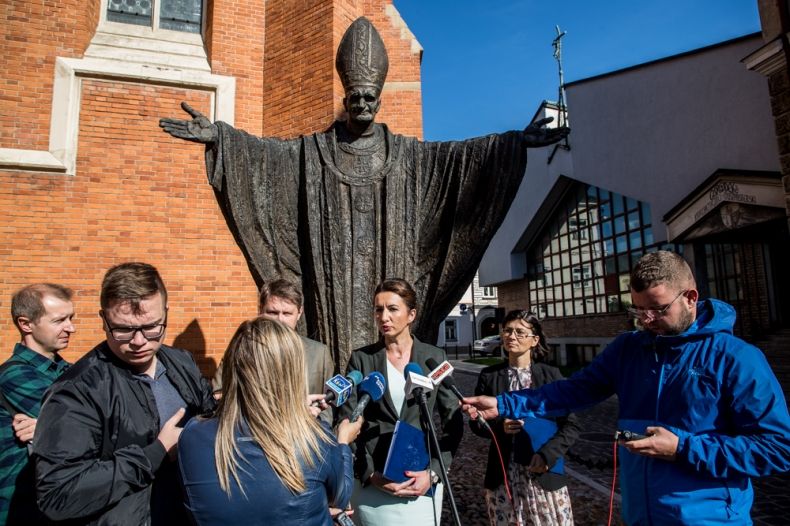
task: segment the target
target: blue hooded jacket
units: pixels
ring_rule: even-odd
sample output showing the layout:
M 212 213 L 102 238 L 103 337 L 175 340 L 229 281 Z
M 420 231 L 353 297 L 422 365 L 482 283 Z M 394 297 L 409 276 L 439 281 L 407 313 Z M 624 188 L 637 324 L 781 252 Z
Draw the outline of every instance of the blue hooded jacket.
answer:
M 716 299 L 698 303 L 697 318 L 689 329 L 680 335 L 662 336 L 645 331 L 630 332 L 620 335 L 588 366 L 567 379 L 549 384 L 539 389 L 506 393 L 497 397 L 499 414 L 511 418 L 530 416 L 555 416 L 594 405 L 616 393 L 619 399 L 619 428 L 644 434 L 646 426 L 662 426 L 679 437 L 676 461 L 669 461 L 632 454 L 620 446 L 618 453 L 623 520 L 630 525 L 693 524 L 752 524 L 750 516 L 753 494 L 750 478 L 790 470 L 790 420 L 784 395 L 762 352 L 731 334 L 736 315 L 733 307 Z

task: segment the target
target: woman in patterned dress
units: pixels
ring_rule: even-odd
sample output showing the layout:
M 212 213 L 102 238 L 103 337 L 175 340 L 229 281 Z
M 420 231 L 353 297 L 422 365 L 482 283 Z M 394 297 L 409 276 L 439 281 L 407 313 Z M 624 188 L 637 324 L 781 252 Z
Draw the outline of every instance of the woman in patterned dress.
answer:
M 534 452 L 529 435 L 523 428 L 524 421 L 498 418 L 490 422 L 505 461 L 513 500 L 508 499 L 499 458 L 493 440 L 490 447 L 484 486 L 489 517 L 491 526 L 518 525 L 573 525 L 573 516 L 565 474 L 550 471 L 575 441 L 579 431 L 576 416 L 570 415 L 556 419 L 557 431 Z M 549 352 L 539 320 L 528 311 L 517 310 L 509 312 L 503 323 L 502 340 L 508 361 L 481 370 L 475 395 L 496 395 L 502 392 L 538 387 L 563 377 L 558 369 L 540 362 Z M 490 433 L 470 419 L 471 430 L 480 437 L 491 438 Z

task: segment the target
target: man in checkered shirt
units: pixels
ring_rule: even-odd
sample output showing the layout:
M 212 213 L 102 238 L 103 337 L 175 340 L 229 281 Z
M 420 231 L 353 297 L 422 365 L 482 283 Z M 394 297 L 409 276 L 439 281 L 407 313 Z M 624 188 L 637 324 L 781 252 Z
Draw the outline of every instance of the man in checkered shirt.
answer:
M 60 285 L 47 283 L 26 286 L 13 295 L 11 309 L 13 320 L 21 335 L 21 341 L 17 343 L 10 358 L 0 366 L 0 476 L 0 524 L 46 524 L 45 520 L 36 507 L 32 463 L 28 459 L 28 447 L 32 441 L 44 393 L 49 387 L 67 368 L 69 364 L 59 356 L 59 352 L 67 348 L 71 334 L 76 330 L 73 324 L 74 309 L 72 302 L 72 291 Z

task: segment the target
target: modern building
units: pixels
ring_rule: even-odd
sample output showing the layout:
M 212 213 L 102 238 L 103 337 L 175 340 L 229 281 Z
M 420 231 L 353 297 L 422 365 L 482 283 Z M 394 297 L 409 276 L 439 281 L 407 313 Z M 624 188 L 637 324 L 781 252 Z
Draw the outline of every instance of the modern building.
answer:
M 629 273 L 635 261 L 645 253 L 664 247 L 681 252 L 693 265 L 702 297 L 714 296 L 733 304 L 739 313 L 736 332 L 748 339 L 764 338 L 790 326 L 790 250 L 785 199 L 769 95 L 764 77 L 747 69 L 742 61 L 764 44 L 758 33 L 566 85 L 568 116 L 572 130 L 567 143 L 533 152 L 514 206 L 488 249 L 480 268 L 480 284 L 498 287 L 500 307 L 529 307 L 541 317 L 559 363 L 588 363 L 617 333 L 633 328 L 624 311 L 629 305 Z M 534 118 L 558 114 L 558 106 L 544 102 Z

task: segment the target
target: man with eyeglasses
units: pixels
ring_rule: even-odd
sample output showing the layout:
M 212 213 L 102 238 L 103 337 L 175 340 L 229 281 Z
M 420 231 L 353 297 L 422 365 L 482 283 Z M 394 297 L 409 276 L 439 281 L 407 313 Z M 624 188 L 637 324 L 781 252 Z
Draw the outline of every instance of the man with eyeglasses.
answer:
M 146 263 L 124 263 L 109 269 L 102 283 L 100 313 L 107 339 L 75 363 L 49 391 L 40 414 L 33 455 L 36 465 L 38 503 L 43 513 L 53 520 L 75 520 L 81 524 L 175 525 L 187 523 L 182 505 L 174 454 L 182 426 L 190 417 L 211 411 L 216 405 L 209 384 L 201 375 L 190 352 L 163 345 L 167 323 L 167 292 L 158 271 Z
M 714 299 L 700 300 L 691 269 L 682 257 L 671 252 L 661 251 L 643 256 L 631 272 L 631 313 L 642 330 L 619 335 L 591 364 L 568 379 L 549 384 L 539 389 L 507 393 L 494 397 L 472 397 L 464 400 L 464 410 L 471 416 L 521 418 L 529 414 L 555 416 L 598 403 L 615 393 L 619 400 L 619 429 L 647 436 L 621 443 L 620 474 L 623 518 L 627 524 L 751 524 L 750 511 L 754 495 L 749 477 L 769 475 L 790 470 L 790 418 L 782 389 L 761 351 L 732 334 L 736 314 L 732 306 Z

